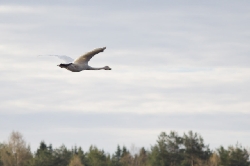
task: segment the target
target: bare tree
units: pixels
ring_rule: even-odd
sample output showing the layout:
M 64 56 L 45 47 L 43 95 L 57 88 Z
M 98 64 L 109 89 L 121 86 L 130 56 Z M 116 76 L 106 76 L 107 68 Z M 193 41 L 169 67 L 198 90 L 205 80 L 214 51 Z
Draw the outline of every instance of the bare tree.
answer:
M 208 164 L 210 166 L 218 166 L 220 161 L 220 157 L 218 156 L 219 155 L 214 152 L 209 159 Z
M 123 155 L 120 160 L 121 165 L 124 166 L 134 166 L 135 164 L 134 165 L 134 160 L 133 155 L 132 157 L 130 153 L 126 153 L 128 154 Z
M 145 149 L 143 148 L 141 148 L 139 154 L 136 154 L 134 157 L 134 166 L 145 166 L 147 162 L 147 153 Z
M 25 141 L 22 136 L 21 133 L 13 131 L 10 136 L 9 139 L 8 143 L 4 144 L 3 147 L 0 152 L 1 154 L 2 161 L 4 165 L 5 166 L 24 166 L 27 161 L 32 158 L 32 154 L 31 154 L 29 146 L 27 146 Z
M 84 166 L 81 162 L 81 160 L 79 156 L 78 155 L 74 155 L 71 160 L 69 166 Z

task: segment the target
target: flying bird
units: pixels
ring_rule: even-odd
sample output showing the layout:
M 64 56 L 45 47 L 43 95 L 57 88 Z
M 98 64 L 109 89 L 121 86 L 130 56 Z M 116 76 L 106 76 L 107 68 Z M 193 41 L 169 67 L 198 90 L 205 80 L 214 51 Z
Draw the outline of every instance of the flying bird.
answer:
M 86 53 L 74 60 L 72 58 L 65 55 L 49 55 L 51 56 L 55 56 L 65 61 L 66 63 L 64 64 L 62 63 L 58 65 L 59 67 L 64 68 L 70 71 L 75 72 L 79 72 L 83 70 L 99 70 L 103 69 L 106 70 L 110 70 L 112 69 L 108 66 L 98 68 L 89 66 L 88 63 L 91 58 L 95 55 L 99 53 L 104 51 L 107 48 L 105 47 L 101 48 L 97 48 L 91 51 Z

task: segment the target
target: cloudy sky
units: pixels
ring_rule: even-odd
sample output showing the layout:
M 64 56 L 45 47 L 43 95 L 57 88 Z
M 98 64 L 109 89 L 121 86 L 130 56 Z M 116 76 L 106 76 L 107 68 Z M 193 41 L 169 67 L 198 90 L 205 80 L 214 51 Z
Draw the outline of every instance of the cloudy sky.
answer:
M 147 148 L 156 143 L 157 136 L 163 131 L 168 132 L 175 129 L 180 135 L 191 130 L 200 133 L 204 138 L 205 142 L 213 149 L 220 146 L 234 145 L 238 142 L 245 146 L 250 146 L 250 54 L 250 2 L 246 0 L 213 0 L 209 1 L 193 0 L 188 1 L 184 0 L 133 1 L 97 0 L 93 1 L 63 0 L 38 1 L 22 0 L 11 0 L 4 2 L 0 1 L 0 129 L 0 142 L 7 141 L 9 135 L 13 130 L 21 132 L 34 151 L 42 140 L 57 147 L 64 144 L 68 147 L 76 145 L 82 146 L 85 151 L 93 144 L 111 153 L 115 151 L 118 144 L 129 147 L 134 144 L 137 148 L 143 146 Z M 78 73 L 73 73 L 56 66 L 63 61 L 55 57 L 37 55 L 65 55 L 75 58 L 92 49 L 105 46 L 108 48 L 102 53 L 97 55 L 90 61 L 90 65 L 94 67 L 110 66 L 112 71 L 85 71 Z

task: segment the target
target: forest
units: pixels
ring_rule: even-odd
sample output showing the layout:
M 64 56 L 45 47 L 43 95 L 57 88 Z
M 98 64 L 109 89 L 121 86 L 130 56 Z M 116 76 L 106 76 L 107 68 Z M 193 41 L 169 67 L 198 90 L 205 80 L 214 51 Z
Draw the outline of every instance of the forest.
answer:
M 250 166 L 249 153 L 249 149 L 243 147 L 238 143 L 228 147 L 221 146 L 213 150 L 209 149 L 209 145 L 205 144 L 202 136 L 198 133 L 191 131 L 185 133 L 181 136 L 175 131 L 170 131 L 168 134 L 165 132 L 160 133 L 154 145 L 153 144 L 148 150 L 143 147 L 139 148 L 135 152 L 124 146 L 117 145 L 116 151 L 112 154 L 106 153 L 103 149 L 99 149 L 98 147 L 91 145 L 87 151 L 83 151 L 82 147 L 76 147 L 68 148 L 64 145 L 54 148 L 52 144 L 48 144 L 42 141 L 35 152 L 31 152 L 31 149 L 24 139 L 21 133 L 14 130 L 10 135 L 8 141 L 4 142 L 0 142 L 0 166 Z

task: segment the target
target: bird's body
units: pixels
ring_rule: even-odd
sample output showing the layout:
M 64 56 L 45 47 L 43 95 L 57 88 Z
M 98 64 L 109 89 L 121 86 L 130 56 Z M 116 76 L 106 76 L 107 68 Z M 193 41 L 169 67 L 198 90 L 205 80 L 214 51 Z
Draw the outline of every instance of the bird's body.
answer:
M 107 48 L 105 47 L 101 48 L 98 48 L 86 53 L 75 60 L 71 63 L 66 64 L 62 64 L 58 65 L 59 67 L 64 68 L 70 71 L 75 72 L 79 72 L 83 70 L 100 70 L 102 69 L 107 70 L 111 70 L 111 68 L 107 66 L 98 68 L 95 68 L 88 65 L 89 60 L 95 55 L 99 53 L 104 51 Z

